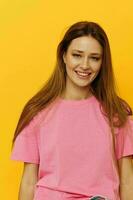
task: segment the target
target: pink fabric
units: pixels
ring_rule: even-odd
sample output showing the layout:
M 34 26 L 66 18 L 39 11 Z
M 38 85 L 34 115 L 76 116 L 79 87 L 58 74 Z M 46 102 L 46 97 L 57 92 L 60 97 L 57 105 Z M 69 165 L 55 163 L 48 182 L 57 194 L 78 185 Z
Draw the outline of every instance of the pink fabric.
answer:
M 53 200 L 59 200 L 59 195 L 63 194 L 62 200 L 66 200 L 69 199 L 74 200 L 78 198 L 83 200 L 87 200 L 90 196 L 99 195 L 105 196 L 111 200 L 120 200 L 119 193 L 119 178 L 112 159 L 112 147 L 111 132 L 104 115 L 101 111 L 99 102 L 93 95 L 87 99 L 81 100 L 66 100 L 59 97 L 52 106 L 44 109 L 35 116 L 28 126 L 26 126 L 17 137 L 15 143 L 10 159 L 25 162 L 39 164 L 38 182 L 37 182 L 36 187 L 42 189 L 36 190 L 37 196 L 36 200 L 43 200 L 43 191 L 45 194 L 44 200 L 49 200 L 54 191 L 56 194 Z M 133 155 L 133 120 L 128 117 L 128 128 L 116 128 L 115 134 L 116 140 L 115 157 L 119 159 L 125 156 Z M 46 190 L 47 187 L 50 190 Z

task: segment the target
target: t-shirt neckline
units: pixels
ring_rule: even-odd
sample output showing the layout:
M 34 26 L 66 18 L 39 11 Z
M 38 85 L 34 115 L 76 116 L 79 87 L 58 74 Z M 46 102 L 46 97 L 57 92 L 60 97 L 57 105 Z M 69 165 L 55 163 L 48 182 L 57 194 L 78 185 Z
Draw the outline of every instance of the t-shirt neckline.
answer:
M 66 104 L 71 105 L 83 105 L 89 102 L 94 100 L 95 98 L 95 96 L 93 95 L 90 96 L 84 99 L 74 100 L 76 99 L 66 99 L 60 96 L 59 97 L 59 101 Z

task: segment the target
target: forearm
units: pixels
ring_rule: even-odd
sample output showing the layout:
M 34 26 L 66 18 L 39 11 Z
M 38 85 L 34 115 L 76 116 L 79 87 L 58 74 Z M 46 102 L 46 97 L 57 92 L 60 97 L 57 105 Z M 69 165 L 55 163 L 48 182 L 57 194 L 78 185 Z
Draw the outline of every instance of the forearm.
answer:
M 121 186 L 120 187 L 120 199 L 123 200 L 133 200 L 133 184 L 129 184 Z
M 123 200 L 132 200 L 133 198 L 133 167 L 132 156 L 126 156 L 118 160 L 119 167 L 120 173 L 120 199 Z
M 18 196 L 18 200 L 33 200 L 34 196 L 35 189 L 35 185 L 28 185 L 24 183 L 21 183 Z

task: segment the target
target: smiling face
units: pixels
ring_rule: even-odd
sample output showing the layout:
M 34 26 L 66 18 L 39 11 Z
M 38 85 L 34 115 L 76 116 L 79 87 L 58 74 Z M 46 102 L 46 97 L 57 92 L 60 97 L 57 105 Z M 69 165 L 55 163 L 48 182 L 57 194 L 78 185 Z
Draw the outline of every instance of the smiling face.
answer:
M 72 40 L 72 41 L 68 47 L 67 51 L 64 53 L 63 58 L 64 62 L 66 65 L 67 79 L 66 77 L 67 83 L 67 87 L 69 87 L 69 89 L 74 86 L 82 88 L 86 87 L 86 90 L 90 84 L 96 77 L 100 69 L 102 62 L 102 51 L 103 51 L 102 47 L 98 41 L 94 38 L 91 36 L 82 36 Z M 83 73 L 78 73 L 78 72 L 82 72 Z

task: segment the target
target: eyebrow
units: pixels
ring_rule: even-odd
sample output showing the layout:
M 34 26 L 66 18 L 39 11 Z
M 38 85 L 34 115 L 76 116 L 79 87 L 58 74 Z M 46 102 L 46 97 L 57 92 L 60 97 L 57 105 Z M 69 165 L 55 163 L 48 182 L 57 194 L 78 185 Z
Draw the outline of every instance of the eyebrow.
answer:
M 73 51 L 76 51 L 80 53 L 81 53 L 85 52 L 77 49 L 73 49 Z M 92 52 L 91 55 L 101 55 L 101 53 L 98 53 Z

